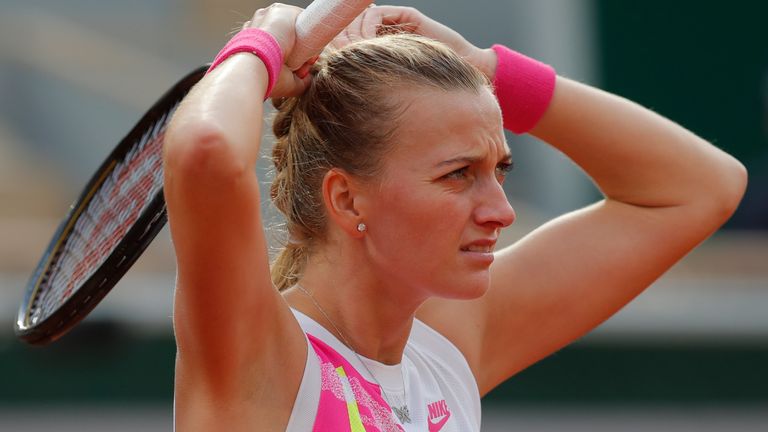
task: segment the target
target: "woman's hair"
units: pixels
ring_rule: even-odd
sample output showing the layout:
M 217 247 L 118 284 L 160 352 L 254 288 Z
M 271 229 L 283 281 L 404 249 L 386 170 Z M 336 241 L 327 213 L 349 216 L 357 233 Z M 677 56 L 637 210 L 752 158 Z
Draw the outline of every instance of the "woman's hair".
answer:
M 373 178 L 380 170 L 382 157 L 390 145 L 400 116 L 405 108 L 395 94 L 398 89 L 432 88 L 447 91 L 463 90 L 476 93 L 490 84 L 485 76 L 445 45 L 420 36 L 405 34 L 394 34 L 353 43 L 341 49 L 325 53 L 312 69 L 313 78 L 309 88 L 299 97 L 285 99 L 275 104 L 278 110 L 272 127 L 276 140 L 272 155 L 275 172 L 270 196 L 277 209 L 285 216 L 288 240 L 273 263 L 271 274 L 273 283 L 281 291 L 294 285 L 300 278 L 312 247 L 324 238 L 327 218 L 321 194 L 322 180 L 329 169 L 336 168 L 363 179 Z

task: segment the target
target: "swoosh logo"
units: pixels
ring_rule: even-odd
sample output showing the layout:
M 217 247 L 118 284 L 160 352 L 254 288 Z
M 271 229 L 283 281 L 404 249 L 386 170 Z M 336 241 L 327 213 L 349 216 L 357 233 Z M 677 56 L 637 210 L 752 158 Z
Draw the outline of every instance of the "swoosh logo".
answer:
M 428 418 L 428 428 L 429 432 L 437 432 L 441 430 L 446 423 L 450 417 L 450 412 L 440 417 L 436 418 Z

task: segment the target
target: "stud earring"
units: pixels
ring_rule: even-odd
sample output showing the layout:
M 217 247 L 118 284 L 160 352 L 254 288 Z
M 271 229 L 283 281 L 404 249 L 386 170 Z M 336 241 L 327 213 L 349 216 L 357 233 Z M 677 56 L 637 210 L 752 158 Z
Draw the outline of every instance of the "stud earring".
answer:
M 367 229 L 367 227 L 365 223 L 359 223 L 357 226 L 357 230 L 362 233 L 363 231 L 364 233 Z

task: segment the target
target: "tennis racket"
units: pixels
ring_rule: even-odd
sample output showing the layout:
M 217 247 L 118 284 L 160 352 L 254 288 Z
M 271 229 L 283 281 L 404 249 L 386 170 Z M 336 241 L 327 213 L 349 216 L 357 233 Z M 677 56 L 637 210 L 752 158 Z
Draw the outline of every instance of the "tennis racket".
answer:
M 60 338 L 84 318 L 114 287 L 140 256 L 167 222 L 167 217 L 163 191 L 162 149 L 165 131 L 176 108 L 192 87 L 204 76 L 208 65 L 195 69 L 177 83 L 154 104 L 100 166 L 62 221 L 28 282 L 15 324 L 16 336 L 31 344 L 43 345 Z M 315 55 L 370 4 L 371 0 L 316 0 L 299 15 L 296 23 L 297 43 L 286 63 L 294 66 Z

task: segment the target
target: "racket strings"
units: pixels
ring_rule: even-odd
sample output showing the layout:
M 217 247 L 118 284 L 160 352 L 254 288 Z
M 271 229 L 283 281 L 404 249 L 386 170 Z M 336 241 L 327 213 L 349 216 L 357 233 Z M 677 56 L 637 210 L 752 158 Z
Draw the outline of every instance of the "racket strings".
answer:
M 37 297 L 34 301 L 30 318 L 33 324 L 53 313 L 77 291 L 106 261 L 114 252 L 120 241 L 135 223 L 162 187 L 162 144 L 167 124 L 178 103 L 156 121 L 137 141 L 121 160 L 116 163 L 91 196 L 68 235 L 52 259 L 50 269 L 41 281 Z M 99 285 L 107 283 L 105 278 Z

